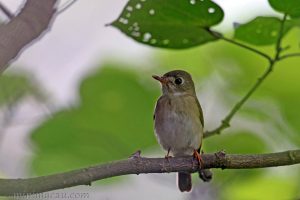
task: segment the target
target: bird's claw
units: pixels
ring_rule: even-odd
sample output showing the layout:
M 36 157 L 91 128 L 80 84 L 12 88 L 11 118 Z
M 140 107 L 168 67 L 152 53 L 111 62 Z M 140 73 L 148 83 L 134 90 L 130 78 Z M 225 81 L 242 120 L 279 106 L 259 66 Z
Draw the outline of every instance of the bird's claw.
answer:
M 170 149 L 169 147 L 167 154 L 166 156 L 165 154 L 165 160 L 166 158 L 169 162 L 170 157 L 171 158 L 173 157 L 169 155 L 170 153 Z
M 202 169 L 204 165 L 204 163 L 200 153 L 196 150 L 194 150 L 193 157 L 197 159 L 199 163 L 199 168 Z

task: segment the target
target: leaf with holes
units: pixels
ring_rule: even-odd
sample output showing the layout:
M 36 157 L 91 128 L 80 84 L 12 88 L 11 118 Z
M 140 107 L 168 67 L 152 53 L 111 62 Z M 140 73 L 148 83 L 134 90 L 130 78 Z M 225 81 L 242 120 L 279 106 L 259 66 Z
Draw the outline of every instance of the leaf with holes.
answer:
M 251 44 L 258 45 L 270 45 L 276 43 L 279 34 L 280 26 L 281 23 L 279 19 L 275 17 L 258 17 L 253 20 L 245 24 L 242 24 L 237 27 L 235 31 L 235 38 L 246 42 Z M 294 21 L 288 20 L 287 19 L 285 26 L 285 30 L 284 28 L 283 35 L 284 35 L 295 25 Z
M 300 17 L 300 1 L 298 0 L 269 0 L 269 5 L 270 3 L 271 7 L 280 12 L 285 13 L 291 16 L 292 17 Z
M 208 28 L 222 21 L 224 14 L 221 8 L 213 2 L 209 0 L 165 0 L 161 1 L 153 0 L 130 0 L 125 7 L 118 19 L 110 24 L 119 29 L 128 36 L 141 43 L 157 47 L 179 49 L 191 47 L 203 44 L 217 39 L 209 32 Z

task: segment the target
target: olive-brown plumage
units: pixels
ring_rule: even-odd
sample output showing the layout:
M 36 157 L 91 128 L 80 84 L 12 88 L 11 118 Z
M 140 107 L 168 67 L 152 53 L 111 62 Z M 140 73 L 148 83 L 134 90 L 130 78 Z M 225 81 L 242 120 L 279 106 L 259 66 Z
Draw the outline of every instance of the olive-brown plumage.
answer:
M 162 76 L 154 76 L 152 77 L 161 82 L 162 88 L 162 96 L 158 100 L 155 108 L 154 119 L 155 133 L 158 140 L 163 149 L 171 153 L 175 156 L 191 155 L 202 146 L 203 130 L 204 123 L 202 110 L 196 95 L 194 84 L 190 74 L 181 70 L 175 70 L 167 73 Z M 184 172 L 178 172 L 178 186 L 181 191 L 190 191 L 192 187 L 191 178 L 191 174 Z

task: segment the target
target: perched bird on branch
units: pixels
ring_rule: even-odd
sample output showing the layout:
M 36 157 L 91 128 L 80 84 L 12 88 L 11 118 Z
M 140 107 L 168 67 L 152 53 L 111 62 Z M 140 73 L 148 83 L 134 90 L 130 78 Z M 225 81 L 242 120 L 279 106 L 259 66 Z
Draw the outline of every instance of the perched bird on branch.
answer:
M 204 123 L 202 110 L 196 95 L 194 83 L 191 76 L 188 72 L 181 70 L 175 70 L 167 73 L 162 76 L 158 76 L 154 75 L 153 78 L 159 81 L 162 87 L 162 95 L 158 100 L 155 108 L 154 119 L 155 133 L 159 143 L 162 147 L 162 148 L 168 152 L 165 158 L 168 158 L 171 154 L 175 156 L 180 156 L 193 155 L 198 159 L 200 167 L 203 162 L 201 158 L 200 152 L 203 136 L 203 129 Z M 182 192 L 191 190 L 192 186 L 191 174 L 187 172 L 178 172 L 178 187 Z M 200 178 L 205 181 L 209 181 L 212 175 L 209 170 L 199 170 Z

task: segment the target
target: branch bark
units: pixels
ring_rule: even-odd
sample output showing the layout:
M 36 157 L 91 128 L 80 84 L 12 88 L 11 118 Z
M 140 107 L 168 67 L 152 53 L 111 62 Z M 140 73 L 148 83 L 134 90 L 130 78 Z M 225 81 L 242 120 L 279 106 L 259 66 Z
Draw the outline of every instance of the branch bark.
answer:
M 23 48 L 37 38 L 43 33 L 47 30 L 55 12 L 55 5 L 58 0 L 27 0 L 21 12 L 8 23 L 0 26 L 0 74 L 6 69 L 8 65 L 20 52 Z
M 94 181 L 122 175 L 135 174 L 160 173 L 168 173 L 172 172 L 185 171 L 193 173 L 199 171 L 199 166 L 197 161 L 191 157 L 176 157 L 168 159 L 162 158 L 155 158 L 133 157 L 126 160 L 117 161 L 105 164 L 102 164 L 90 167 L 53 175 L 24 179 L 0 179 L 0 196 L 7 196 L 38 193 L 71 187 L 81 185 L 90 185 Z M 215 154 L 203 154 L 202 158 L 204 162 L 204 168 L 240 169 L 246 169 L 272 167 L 299 164 L 300 162 L 300 150 L 293 150 L 283 152 L 267 154 L 249 154 L 245 155 L 229 154 L 227 155 L 221 151 Z

